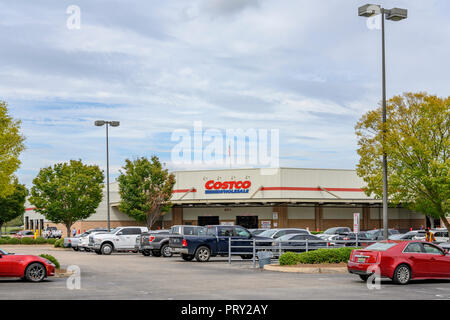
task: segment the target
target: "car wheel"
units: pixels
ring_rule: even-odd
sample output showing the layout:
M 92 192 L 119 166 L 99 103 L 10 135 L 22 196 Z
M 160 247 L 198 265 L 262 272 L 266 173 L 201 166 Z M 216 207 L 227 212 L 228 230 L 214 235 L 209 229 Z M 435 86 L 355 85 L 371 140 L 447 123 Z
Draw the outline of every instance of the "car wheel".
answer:
M 185 254 L 181 254 L 182 259 L 186 261 L 192 261 L 194 257 L 194 255 Z
M 360 279 L 365 282 L 367 281 L 370 276 L 371 275 L 359 275 Z
M 158 257 L 162 256 L 161 255 L 161 251 L 159 250 L 153 250 L 151 251 L 153 256 Z
M 92 251 L 88 248 L 83 249 L 87 252 L 88 252 Z
M 46 270 L 45 266 L 40 263 L 32 263 L 26 268 L 25 275 L 26 280 L 33 282 L 39 282 L 43 280 L 46 276 Z
M 209 248 L 205 246 L 201 246 L 196 250 L 195 257 L 198 262 L 208 262 L 211 256 L 211 252 Z
M 241 258 L 244 259 L 252 259 L 253 257 L 253 255 L 241 255 Z
M 101 246 L 101 253 L 104 255 L 109 255 L 111 254 L 113 250 L 113 246 L 111 244 L 107 243 Z
M 401 264 L 395 269 L 393 279 L 394 283 L 404 285 L 408 284 L 411 278 L 411 271 L 410 267 L 405 264 Z
M 144 256 L 150 256 L 151 252 L 150 254 L 150 250 L 143 250 L 142 253 Z
M 72 249 L 75 251 L 79 251 L 78 247 L 73 247 Z
M 103 254 L 102 253 L 101 250 L 95 250 L 95 253 L 99 255 Z
M 167 258 L 168 257 L 172 257 L 173 254 L 171 248 L 169 247 L 170 246 L 166 244 L 162 246 L 161 249 L 162 256 Z

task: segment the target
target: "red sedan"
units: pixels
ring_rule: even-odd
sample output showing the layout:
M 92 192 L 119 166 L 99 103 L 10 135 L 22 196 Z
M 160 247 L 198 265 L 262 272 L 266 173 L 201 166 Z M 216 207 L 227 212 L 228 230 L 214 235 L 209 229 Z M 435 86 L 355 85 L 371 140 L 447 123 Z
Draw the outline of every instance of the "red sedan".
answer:
M 39 282 L 49 276 L 54 276 L 55 272 L 55 265 L 46 259 L 38 256 L 28 255 L 17 255 L 5 252 L 4 250 L 0 249 L 0 277 L 20 277 L 32 282 Z
M 446 279 L 450 278 L 450 256 L 448 251 L 430 243 L 419 241 L 392 241 L 388 240 L 379 242 L 371 245 L 366 248 L 352 251 L 347 267 L 350 273 L 359 275 L 362 280 L 366 281 L 377 269 L 380 273 L 381 277 L 386 277 L 391 279 L 398 284 L 406 284 L 412 279 Z
M 24 230 L 26 231 L 20 231 L 13 236 L 16 238 L 21 239 L 25 237 L 33 238 L 34 236 L 34 232 L 29 230 Z

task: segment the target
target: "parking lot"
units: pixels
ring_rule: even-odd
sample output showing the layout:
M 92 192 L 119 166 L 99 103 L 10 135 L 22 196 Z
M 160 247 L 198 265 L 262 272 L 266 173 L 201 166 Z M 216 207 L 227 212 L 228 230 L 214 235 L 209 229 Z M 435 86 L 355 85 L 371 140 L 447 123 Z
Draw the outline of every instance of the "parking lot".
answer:
M 75 264 L 81 268 L 81 290 L 69 290 L 66 285 L 67 278 L 52 278 L 37 284 L 15 279 L 0 279 L 0 299 L 170 299 L 246 299 L 250 300 L 271 299 L 291 299 L 295 300 L 320 299 L 450 299 L 450 281 L 417 281 L 405 286 L 394 285 L 388 280 L 381 281 L 381 290 L 371 290 L 357 277 L 347 274 L 306 274 L 271 272 L 252 268 L 252 261 L 234 261 L 230 266 L 225 258 L 213 258 L 209 263 L 186 262 L 176 256 L 169 258 L 145 257 L 139 254 L 127 253 L 118 253 L 106 256 L 83 252 L 75 252 L 70 249 L 56 249 L 50 246 L 9 246 L 1 248 L 14 253 L 40 254 L 45 253 L 53 255 L 60 261 L 62 268 Z

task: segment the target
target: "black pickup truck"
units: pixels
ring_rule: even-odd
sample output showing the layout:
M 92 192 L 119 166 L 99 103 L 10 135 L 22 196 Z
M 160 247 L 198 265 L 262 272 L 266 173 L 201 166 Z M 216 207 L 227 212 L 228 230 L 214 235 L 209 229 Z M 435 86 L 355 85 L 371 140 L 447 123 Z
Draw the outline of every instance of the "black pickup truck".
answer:
M 145 256 L 149 256 L 151 254 L 157 257 L 163 256 L 164 257 L 171 257 L 173 254 L 169 245 L 169 239 L 174 236 L 185 235 L 197 236 L 205 233 L 207 231 L 204 227 L 188 225 L 175 225 L 177 226 L 172 226 L 170 230 L 165 230 L 151 231 L 142 234 L 140 238 L 137 241 L 135 248 Z
M 271 246 L 273 241 L 271 238 L 255 236 L 246 229 L 240 226 L 230 226 L 216 225 L 206 227 L 206 234 L 197 236 L 185 235 L 172 236 L 168 242 L 173 253 L 180 253 L 182 258 L 186 261 L 190 261 L 195 258 L 198 262 L 207 262 L 212 257 L 219 255 L 228 255 L 229 251 L 229 239 L 232 238 L 232 246 L 236 247 L 231 249 L 245 259 L 253 258 L 253 242 L 247 240 L 267 240 L 267 242 L 257 242 L 257 246 Z

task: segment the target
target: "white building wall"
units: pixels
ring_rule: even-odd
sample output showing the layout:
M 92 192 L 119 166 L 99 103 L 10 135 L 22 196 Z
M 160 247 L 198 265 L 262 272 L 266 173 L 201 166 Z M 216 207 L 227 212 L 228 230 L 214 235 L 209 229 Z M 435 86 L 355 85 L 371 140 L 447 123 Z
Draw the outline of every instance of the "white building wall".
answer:
M 183 220 L 197 220 L 199 216 L 220 216 L 222 220 L 235 220 L 237 216 L 257 216 L 261 219 L 272 219 L 273 215 L 273 209 L 270 207 L 232 207 L 228 208 L 183 208 Z
M 313 207 L 305 207 L 301 206 L 303 207 L 288 207 L 288 219 L 315 219 L 315 208 Z

